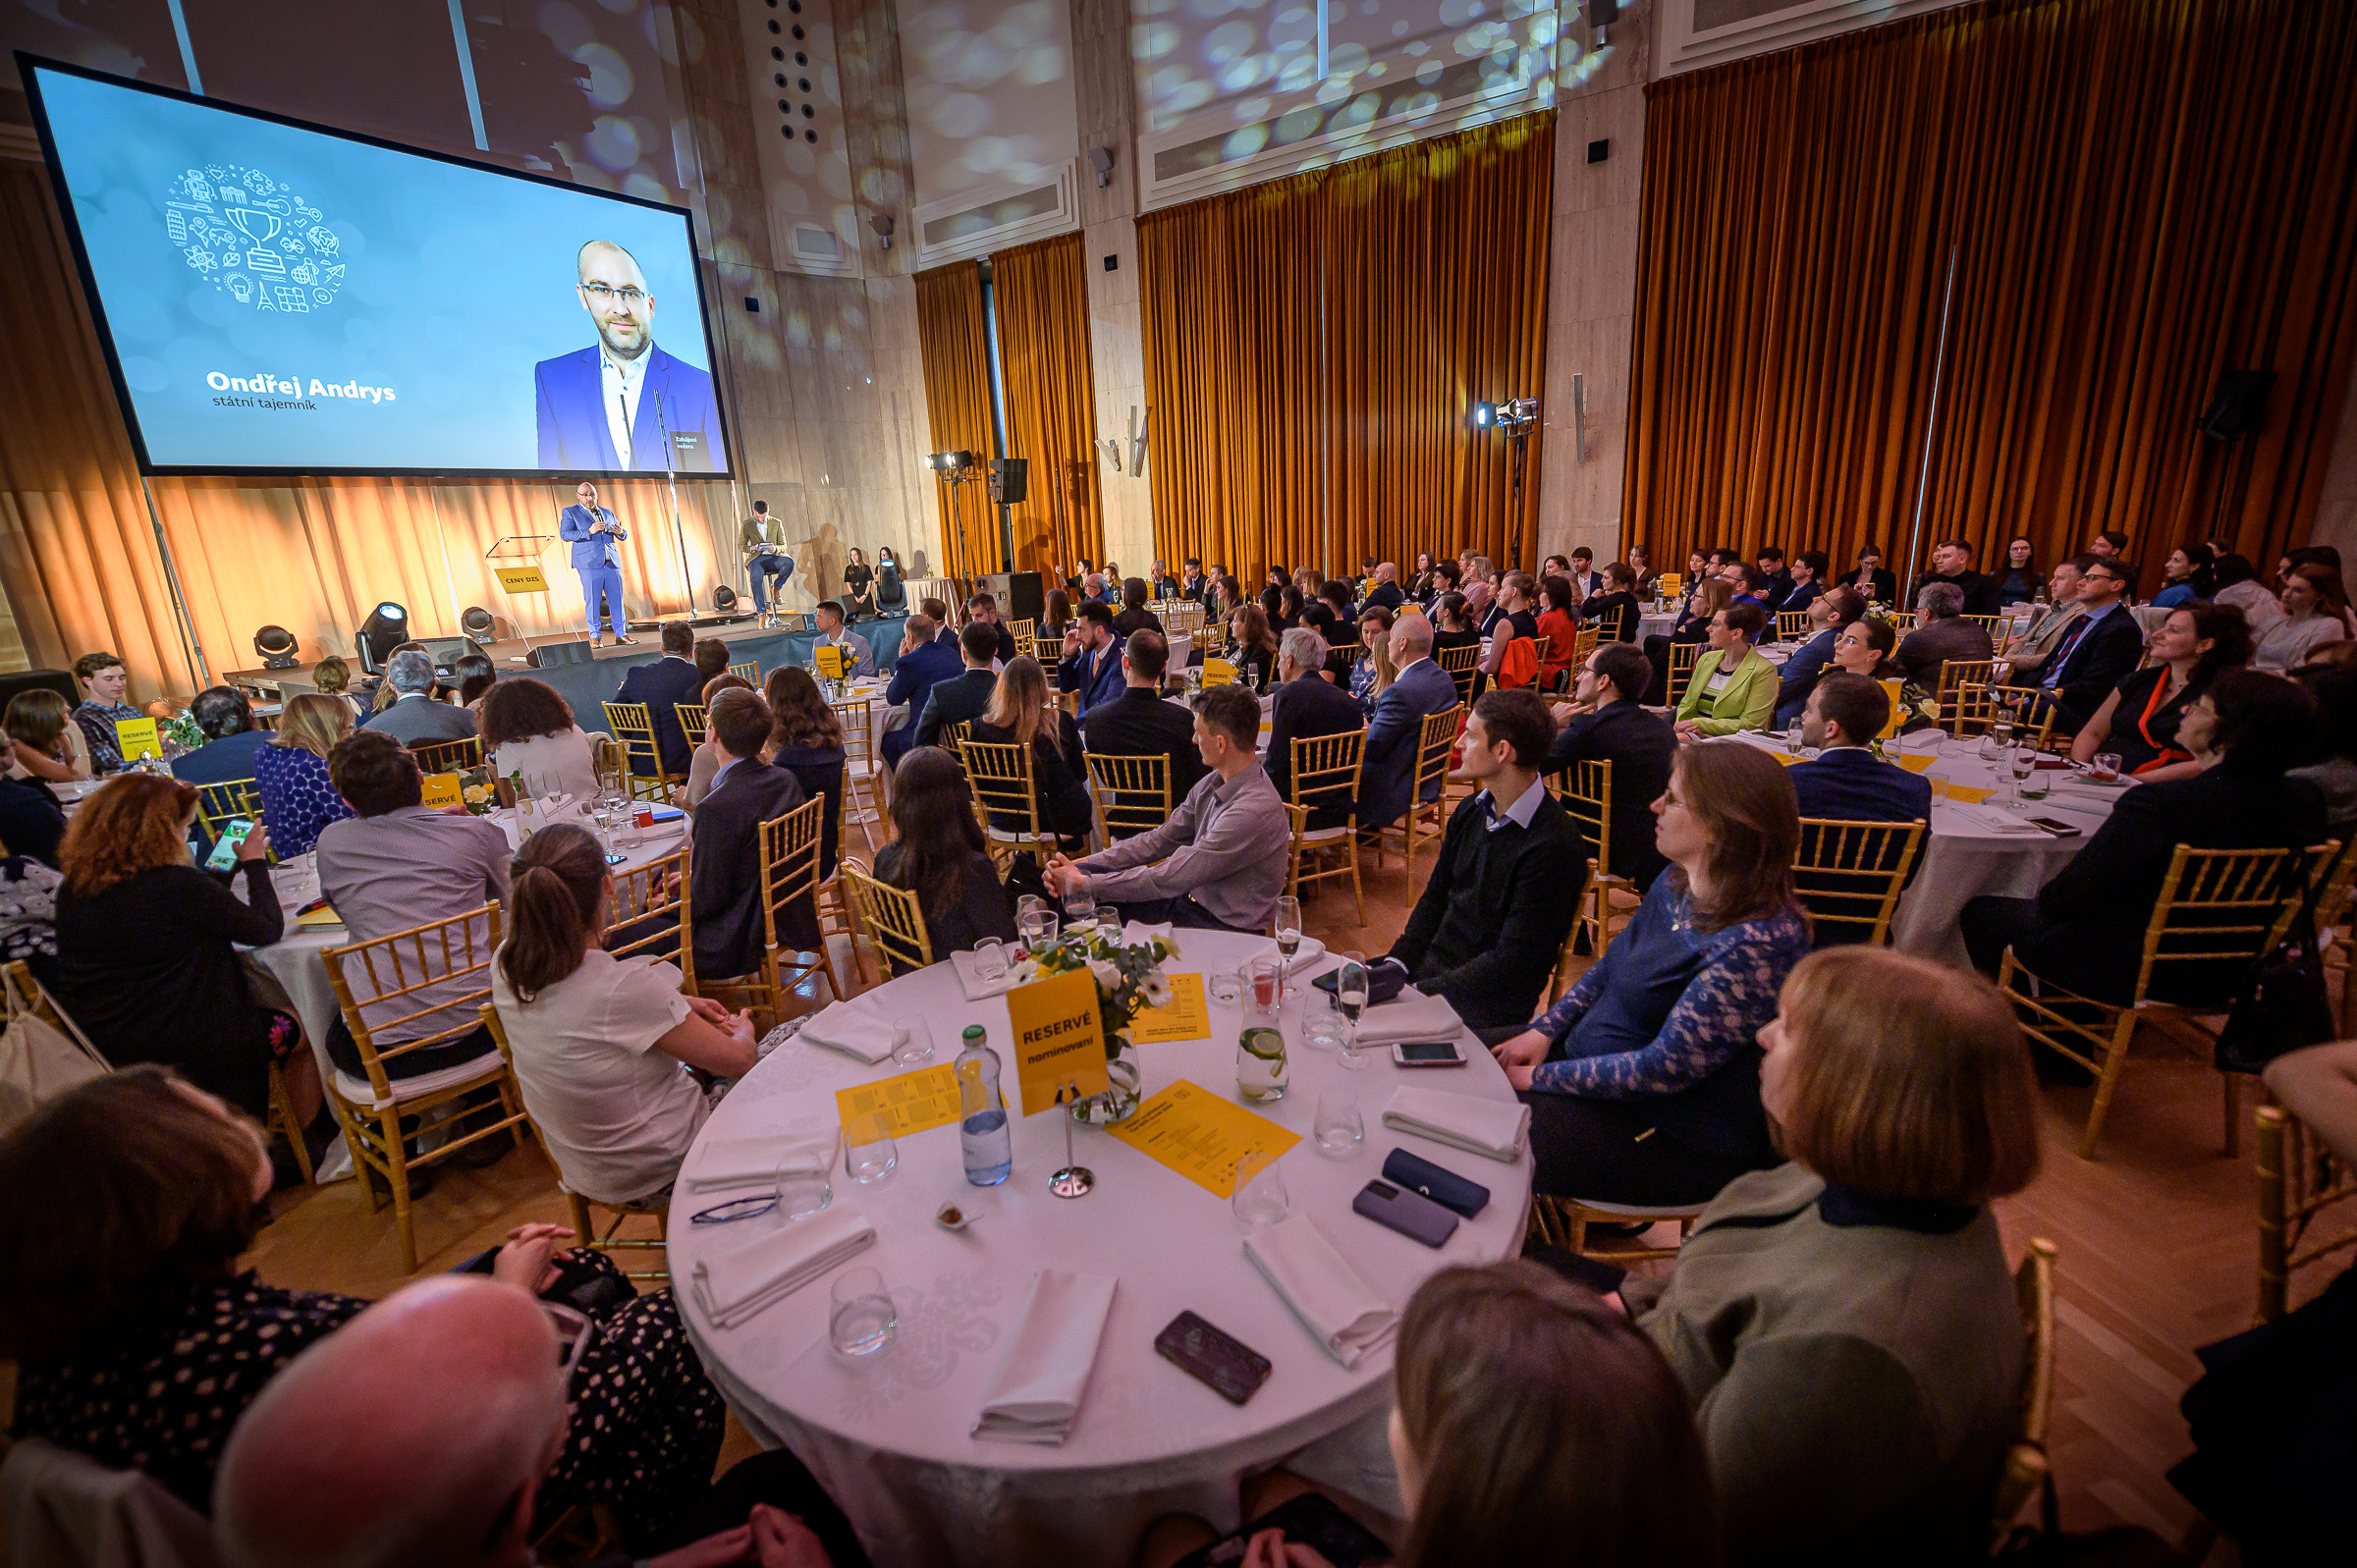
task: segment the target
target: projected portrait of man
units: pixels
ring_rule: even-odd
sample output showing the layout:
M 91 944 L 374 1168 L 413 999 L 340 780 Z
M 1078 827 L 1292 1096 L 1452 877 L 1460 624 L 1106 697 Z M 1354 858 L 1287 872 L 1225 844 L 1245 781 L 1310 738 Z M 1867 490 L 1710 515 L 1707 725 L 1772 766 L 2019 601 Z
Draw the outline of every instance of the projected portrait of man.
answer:
M 577 249 L 576 290 L 580 304 L 596 325 L 597 345 L 539 362 L 535 368 L 539 467 L 597 471 L 708 472 L 725 467 L 720 421 L 709 373 L 668 354 L 653 342 L 655 299 L 633 255 L 611 241 L 591 240 Z

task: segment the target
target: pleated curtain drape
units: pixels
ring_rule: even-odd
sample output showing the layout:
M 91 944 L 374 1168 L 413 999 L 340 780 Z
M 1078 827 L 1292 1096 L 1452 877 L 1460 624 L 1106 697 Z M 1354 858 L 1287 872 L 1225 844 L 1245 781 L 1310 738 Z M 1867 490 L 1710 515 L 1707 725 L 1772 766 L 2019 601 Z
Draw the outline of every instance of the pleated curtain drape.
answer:
M 1159 555 L 1222 564 L 1250 584 L 1272 564 L 1351 570 L 1368 556 L 1407 565 L 1415 551 L 1473 547 L 1498 560 L 1535 564 L 1539 437 L 1530 439 L 1516 507 L 1506 441 L 1469 420 L 1474 402 L 1542 396 L 1554 121 L 1552 112 L 1503 122 L 1144 216 L 1139 225 L 1147 384 L 1153 420 L 1148 460 Z
M 919 337 L 933 452 L 970 451 L 979 464 L 986 464 L 995 453 L 983 300 L 978 264 L 968 259 L 916 274 Z M 939 574 L 959 577 L 1006 570 L 996 515 L 984 479 L 974 478 L 953 486 L 940 481 L 945 558 Z
M 1871 541 L 1904 573 L 1911 541 L 1968 540 L 1985 569 L 2020 535 L 2050 564 L 2108 528 L 2127 532 L 2148 592 L 2174 545 L 2219 538 L 2265 566 L 2307 534 L 2357 343 L 2357 9 L 2288 0 L 1990 0 L 1658 83 L 1649 88 L 1623 533 L 1668 567 L 1710 545 L 1826 549 L 1838 567 Z M 2196 427 L 2225 369 L 2276 373 L 2262 429 L 2229 445 L 2198 436 Z
M 39 166 L 0 163 L 0 291 L 17 305 L 11 374 L 0 378 L 0 568 L 28 656 L 36 666 L 62 667 L 83 652 L 107 648 L 125 660 L 137 699 L 192 694 L 200 679 L 181 632 L 133 450 L 46 174 Z M 534 633 L 581 627 L 580 594 L 564 547 L 552 544 L 539 559 L 552 591 L 508 597 L 484 555 L 501 537 L 555 534 L 558 512 L 573 500 L 570 481 L 157 478 L 151 490 L 210 679 L 260 663 L 250 641 L 258 626 L 276 623 L 297 633 L 305 660 L 352 650 L 352 632 L 378 600 L 401 601 L 421 635 L 457 635 L 461 609 L 479 605 Z M 601 498 L 630 525 L 623 571 L 633 615 L 681 613 L 693 595 L 687 584 L 736 577 L 734 501 L 725 481 L 680 484 L 681 534 L 671 528 L 671 492 L 661 480 L 601 481 Z
M 1076 232 L 991 255 L 990 266 L 1006 402 L 1008 456 L 1027 460 L 1026 500 L 1011 509 L 1016 570 L 1045 570 L 1084 559 L 1102 564 L 1105 557 L 1097 457 L 1092 446 L 1096 420 L 1083 238 Z

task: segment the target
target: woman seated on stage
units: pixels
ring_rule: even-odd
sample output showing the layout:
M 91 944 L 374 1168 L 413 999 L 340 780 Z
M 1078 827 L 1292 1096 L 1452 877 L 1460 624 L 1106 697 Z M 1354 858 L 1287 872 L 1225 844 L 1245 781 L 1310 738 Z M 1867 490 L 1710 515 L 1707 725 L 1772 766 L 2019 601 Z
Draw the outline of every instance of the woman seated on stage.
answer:
M 1094 821 L 1081 737 L 1073 717 L 1054 701 L 1042 670 L 1030 656 L 1020 656 L 1005 665 L 984 714 L 973 723 L 971 740 L 1029 747 L 1037 827 L 1067 840 L 1084 840 Z M 1029 832 L 1031 824 L 1008 811 L 992 811 L 992 827 L 1005 832 Z
M 795 774 L 807 799 L 823 798 L 820 878 L 832 877 L 837 859 L 847 755 L 841 715 L 828 703 L 809 671 L 790 664 L 771 671 L 764 693 L 775 720 L 768 760 Z
M 843 598 L 849 612 L 849 619 L 855 620 L 863 616 L 871 619 L 878 613 L 873 589 L 874 573 L 867 565 L 862 551 L 855 546 L 850 550 L 844 572 L 845 590 Z
M 5 776 L 11 779 L 36 779 L 51 783 L 85 781 L 94 776 L 87 740 L 65 699 L 53 690 L 34 688 L 20 692 L 10 700 L 0 726 L 9 740 L 9 761 Z
M 2107 751 L 2120 756 L 2120 773 L 2155 781 L 2190 777 L 2200 771 L 2189 746 L 2178 743 L 2178 727 L 2185 713 L 2223 670 L 2243 667 L 2250 661 L 2253 638 L 2239 609 L 2196 600 L 2173 609 L 2147 639 L 2152 663 L 2124 677 L 2073 738 L 2070 756 L 2082 764 Z
M 1791 868 L 1799 838 L 1796 796 L 1782 766 L 1766 751 L 1745 745 L 1691 744 L 1678 748 L 1668 790 L 1655 804 L 1658 850 L 1673 864 L 1648 892 L 1635 917 L 1565 996 L 1528 1030 L 1493 1048 L 1531 1111 L 1530 1139 L 1538 1192 L 1635 1206 L 1700 1205 L 1735 1176 L 1778 1161 L 1760 1103 L 1758 1030 L 1774 1014 L 1779 988 L 1809 947 L 1809 926 L 1793 895 Z
M 876 880 L 916 893 L 936 962 L 990 938 L 1013 944 L 1017 938 L 1009 895 L 989 856 L 981 829 L 974 816 L 965 771 L 954 753 L 941 747 L 918 747 L 904 756 L 894 774 L 890 809 L 895 837 L 875 857 Z
M 565 698 L 547 683 L 526 676 L 497 682 L 484 701 L 480 714 L 482 745 L 494 778 L 504 784 L 520 773 L 527 792 L 536 798 L 563 793 L 578 800 L 594 799 L 599 790 L 592 748 Z
M 355 710 L 346 696 L 315 691 L 302 693 L 287 700 L 271 739 L 256 752 L 253 766 L 256 789 L 273 845 L 283 860 L 310 853 L 323 828 L 356 815 L 333 785 L 327 760 L 334 747 L 353 732 Z

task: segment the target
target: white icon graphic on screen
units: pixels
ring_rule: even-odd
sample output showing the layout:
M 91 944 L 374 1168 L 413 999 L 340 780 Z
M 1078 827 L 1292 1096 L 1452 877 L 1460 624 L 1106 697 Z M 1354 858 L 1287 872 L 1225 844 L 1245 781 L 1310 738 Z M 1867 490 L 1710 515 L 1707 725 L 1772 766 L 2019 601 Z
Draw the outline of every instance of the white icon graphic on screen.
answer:
M 344 242 L 318 209 L 260 170 L 230 165 L 209 165 L 176 177 L 162 205 L 165 233 L 192 269 L 236 302 L 273 313 L 307 313 L 333 303 L 345 281 Z

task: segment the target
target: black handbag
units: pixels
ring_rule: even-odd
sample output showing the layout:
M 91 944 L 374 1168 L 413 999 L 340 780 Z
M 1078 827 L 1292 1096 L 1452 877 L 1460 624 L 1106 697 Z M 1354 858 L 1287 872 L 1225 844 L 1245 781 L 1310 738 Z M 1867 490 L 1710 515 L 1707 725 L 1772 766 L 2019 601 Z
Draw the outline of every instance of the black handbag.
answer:
M 2316 886 L 2306 892 L 2282 939 L 2258 959 L 2216 1041 L 2214 1061 L 2220 1071 L 2257 1074 L 2278 1055 L 2334 1039 L 2335 1021 L 2330 1002 L 2315 919 Z M 2301 876 L 2305 857 L 2294 851 L 2285 874 Z

